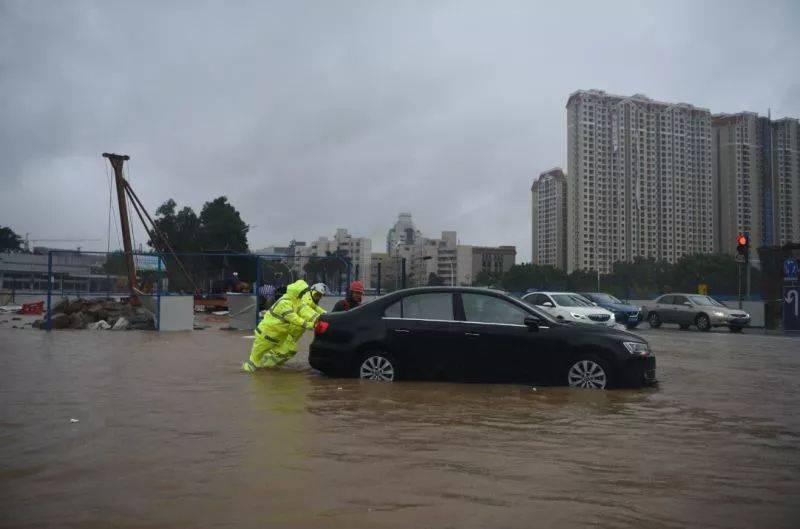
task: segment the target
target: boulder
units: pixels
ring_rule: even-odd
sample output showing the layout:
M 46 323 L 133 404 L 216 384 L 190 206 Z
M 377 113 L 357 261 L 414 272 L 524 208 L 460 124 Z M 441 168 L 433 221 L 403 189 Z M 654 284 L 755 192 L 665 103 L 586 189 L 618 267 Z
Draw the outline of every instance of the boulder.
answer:
M 65 313 L 69 305 L 69 301 L 68 299 L 64 299 L 58 303 L 57 303 L 54 308 L 53 306 L 52 313 Z
M 99 313 L 103 310 L 103 304 L 100 302 L 96 302 L 84 309 L 84 312 L 92 316 L 96 319 L 99 317 Z
M 130 322 L 124 317 L 120 317 L 115 323 L 112 328 L 112 330 L 127 330 L 130 326 Z
M 82 311 L 87 304 L 87 301 L 79 298 L 69 303 L 68 307 L 66 308 L 65 312 L 69 314 L 73 314 Z
M 83 329 L 89 324 L 94 322 L 93 318 L 87 314 L 83 312 L 78 312 L 70 315 L 70 329 Z
M 52 329 L 61 329 L 68 328 L 71 323 L 71 318 L 69 314 L 60 313 L 51 316 L 51 325 Z M 46 328 L 46 322 L 42 324 L 42 328 Z

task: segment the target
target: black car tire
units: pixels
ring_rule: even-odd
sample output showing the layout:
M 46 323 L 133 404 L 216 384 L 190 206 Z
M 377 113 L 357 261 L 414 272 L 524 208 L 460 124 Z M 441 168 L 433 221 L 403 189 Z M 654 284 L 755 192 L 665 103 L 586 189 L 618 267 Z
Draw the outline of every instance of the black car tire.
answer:
M 679 324 L 680 329 L 683 330 L 688 330 L 690 327 L 690 325 L 688 324 Z
M 398 380 L 399 370 L 395 358 L 391 355 L 382 351 L 376 351 L 368 351 L 361 356 L 356 367 L 356 376 L 363 379 L 387 382 L 393 382 Z
M 711 330 L 711 325 L 709 317 L 705 314 L 700 313 L 695 320 L 695 324 L 699 330 L 707 332 Z
M 569 363 L 566 374 L 567 385 L 571 387 L 593 389 L 606 389 L 612 386 L 612 372 L 605 360 L 593 354 L 585 354 L 577 357 Z
M 730 331 L 734 333 L 741 333 L 743 329 L 743 327 L 739 326 L 729 326 Z
M 660 319 L 660 318 L 656 312 L 651 312 L 648 316 L 648 322 L 651 328 L 658 328 L 660 327 L 662 323 Z

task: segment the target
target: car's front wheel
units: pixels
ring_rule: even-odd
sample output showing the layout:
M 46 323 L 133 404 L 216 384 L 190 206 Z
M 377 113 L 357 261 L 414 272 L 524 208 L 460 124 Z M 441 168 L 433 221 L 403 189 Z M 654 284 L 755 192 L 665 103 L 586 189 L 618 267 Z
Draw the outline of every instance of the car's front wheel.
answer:
M 358 372 L 359 378 L 364 379 L 386 382 L 392 382 L 398 379 L 398 370 L 396 361 L 392 356 L 382 352 L 369 352 L 362 356 Z
M 662 323 L 660 318 L 657 313 L 653 312 L 648 315 L 648 322 L 651 328 L 658 328 L 660 327 Z
M 571 387 L 594 389 L 606 389 L 610 384 L 611 373 L 605 362 L 598 357 L 593 355 L 585 355 L 579 357 L 573 361 L 568 370 L 567 375 L 567 383 Z
M 708 331 L 711 329 L 711 325 L 710 320 L 708 316 L 704 314 L 701 314 L 696 317 L 695 323 L 698 329 L 702 331 Z

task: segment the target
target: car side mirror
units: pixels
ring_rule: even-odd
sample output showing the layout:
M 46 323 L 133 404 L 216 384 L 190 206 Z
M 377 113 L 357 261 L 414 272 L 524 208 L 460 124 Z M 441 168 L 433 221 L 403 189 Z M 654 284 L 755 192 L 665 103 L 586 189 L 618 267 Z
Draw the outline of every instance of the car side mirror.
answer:
M 693 306 L 691 302 L 684 302 L 683 305 L 690 307 L 692 307 Z
M 551 302 L 547 301 L 546 301 L 542 303 L 542 306 L 550 308 L 553 308 L 554 306 Z
M 533 316 L 529 316 L 524 318 L 524 323 L 526 327 L 528 327 L 529 331 L 534 332 L 538 332 L 539 326 L 542 322 L 539 318 Z

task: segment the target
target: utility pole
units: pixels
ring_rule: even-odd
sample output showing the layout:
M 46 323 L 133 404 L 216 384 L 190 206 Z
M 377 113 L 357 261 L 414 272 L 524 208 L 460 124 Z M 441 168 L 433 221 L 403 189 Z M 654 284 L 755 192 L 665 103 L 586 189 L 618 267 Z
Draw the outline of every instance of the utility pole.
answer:
M 123 163 L 131 158 L 127 155 L 122 155 L 110 153 L 103 153 L 103 157 L 108 158 L 114 170 L 119 212 L 120 213 L 124 252 L 128 273 L 128 279 L 132 305 L 138 305 L 139 301 L 135 291 L 136 285 L 136 272 L 134 262 L 127 208 L 125 192 L 126 184 L 123 174 Z

